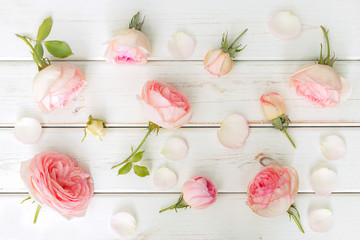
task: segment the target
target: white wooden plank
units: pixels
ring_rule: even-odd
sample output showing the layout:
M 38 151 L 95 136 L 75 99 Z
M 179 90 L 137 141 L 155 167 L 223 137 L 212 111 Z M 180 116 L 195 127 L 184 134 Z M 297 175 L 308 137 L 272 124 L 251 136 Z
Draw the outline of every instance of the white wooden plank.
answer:
M 212 180 L 221 192 L 246 192 L 248 183 L 262 167 L 254 158 L 260 153 L 268 154 L 280 163 L 294 166 L 298 171 L 300 179 L 300 192 L 313 192 L 308 179 L 311 171 L 323 158 L 319 148 L 320 138 L 328 134 L 337 133 L 343 136 L 347 143 L 348 153 L 344 159 L 329 163 L 337 170 L 340 181 L 336 192 L 360 192 L 359 184 L 360 176 L 354 169 L 360 169 L 358 140 L 360 136 L 360 128 L 300 128 L 290 129 L 289 133 L 297 144 L 297 150 L 293 149 L 284 134 L 277 130 L 260 128 L 252 129 L 246 144 L 243 148 L 236 150 L 227 149 L 218 142 L 216 135 L 217 129 L 196 128 L 192 129 L 180 129 L 176 131 L 160 130 L 159 136 L 152 136 L 145 145 L 144 164 L 152 172 L 164 165 L 174 170 L 178 176 L 178 184 L 168 192 L 180 192 L 182 185 L 187 179 L 198 175 L 207 177 Z M 110 170 L 111 166 L 125 159 L 130 153 L 130 146 L 138 144 L 145 133 L 143 129 L 109 129 L 102 142 L 93 136 L 88 136 L 84 143 L 80 142 L 83 136 L 83 130 L 78 128 L 74 129 L 44 129 L 44 133 L 39 144 L 32 146 L 25 146 L 17 142 L 13 136 L 11 129 L 0 129 L 0 144 L 2 148 L 0 158 L 0 192 L 26 192 L 19 173 L 20 162 L 29 159 L 35 154 L 45 150 L 59 151 L 68 154 L 76 159 L 79 164 L 90 171 L 94 180 L 96 192 L 155 192 L 160 191 L 152 186 L 151 177 L 139 178 L 132 172 L 125 176 L 117 176 L 117 170 Z M 166 160 L 160 152 L 164 142 L 171 136 L 179 136 L 187 140 L 189 147 L 187 158 L 176 162 Z
M 47 115 L 41 115 L 40 111 L 32 99 L 32 80 L 36 72 L 35 65 L 29 62 L 0 62 L 0 124 L 4 126 L 13 124 L 19 117 L 32 116 L 49 125 L 68 124 L 77 125 L 85 123 L 90 113 L 113 125 L 145 125 L 146 121 L 140 110 L 136 95 L 140 93 L 143 84 L 148 80 L 158 79 L 170 83 L 186 94 L 192 103 L 193 111 L 192 125 L 211 125 L 218 124 L 229 114 L 236 112 L 242 113 L 252 124 L 267 123 L 262 112 L 259 99 L 261 94 L 272 91 L 278 91 L 285 99 L 289 116 L 295 124 L 312 123 L 320 124 L 325 123 L 336 123 L 340 124 L 355 123 L 359 124 L 360 112 L 356 110 L 360 103 L 360 63 L 355 61 L 347 62 L 340 61 L 335 66 L 339 73 L 349 80 L 353 88 L 353 93 L 349 100 L 334 108 L 323 108 L 315 107 L 311 104 L 297 95 L 294 91 L 289 89 L 289 77 L 303 65 L 309 62 L 285 61 L 246 61 L 236 63 L 232 72 L 220 79 L 211 75 L 203 69 L 202 63 L 196 62 L 153 62 L 143 67 L 128 66 L 116 67 L 110 66 L 103 62 L 76 62 L 77 66 L 85 73 L 88 84 L 77 98 L 64 109 L 59 110 Z
M 185 31 L 194 36 L 197 44 L 191 60 L 202 60 L 207 51 L 219 46 L 223 32 L 229 31 L 231 40 L 246 27 L 250 29 L 241 42 L 248 45 L 245 51 L 238 55 L 237 59 L 278 60 L 314 60 L 319 54 L 320 42 L 324 40 L 319 26 L 324 25 L 329 28 L 332 47 L 339 59 L 360 59 L 360 46 L 358 42 L 360 32 L 358 27 L 360 2 L 356 0 L 332 1 L 322 0 L 315 1 L 304 0 L 299 3 L 286 0 L 266 1 L 241 1 L 225 0 L 220 2 L 201 0 L 185 0 L 178 3 L 164 0 L 151 1 L 147 0 L 140 1 L 88 0 L 75 1 L 69 0 L 58 2 L 44 0 L 31 2 L 24 0 L 4 0 L 0 7 L 0 28 L 2 32 L 0 36 L 0 59 L 6 60 L 23 59 L 30 59 L 29 50 L 22 41 L 15 37 L 14 33 L 31 33 L 35 36 L 38 27 L 43 19 L 50 15 L 54 18 L 54 28 L 49 38 L 64 40 L 69 43 L 75 54 L 71 59 L 84 60 L 101 60 L 105 50 L 107 41 L 117 29 L 127 27 L 130 19 L 136 11 L 140 11 L 147 16 L 143 30 L 149 37 L 153 46 L 153 53 L 150 60 L 169 59 L 167 51 L 167 42 L 170 36 L 177 31 Z M 298 15 L 303 23 L 303 33 L 298 39 L 290 41 L 283 41 L 275 38 L 267 32 L 267 22 L 271 14 L 280 10 L 289 10 Z
M 356 223 L 358 219 L 356 212 L 360 207 L 360 195 L 336 195 L 326 198 L 321 198 L 310 195 L 302 195 L 298 197 L 296 203 L 301 215 L 305 234 L 300 233 L 294 222 L 289 222 L 289 218 L 285 215 L 274 218 L 265 218 L 255 215 L 245 204 L 246 196 L 242 194 L 219 195 L 217 202 L 209 208 L 202 210 L 188 209 L 184 211 L 159 213 L 158 210 L 167 206 L 178 199 L 176 194 L 158 195 L 97 195 L 92 199 L 86 217 L 67 220 L 56 213 L 46 209 L 41 210 L 37 223 L 33 226 L 32 221 L 36 206 L 29 202 L 21 205 L 18 203 L 27 195 L 5 195 L 0 198 L 0 234 L 3 239 L 75 239 L 120 239 L 112 231 L 109 224 L 112 214 L 118 211 L 128 211 L 135 215 L 138 223 L 137 232 L 133 239 L 195 239 L 261 239 L 266 240 L 311 239 L 324 240 L 341 239 L 354 240 L 359 238 L 360 230 Z M 314 233 L 309 227 L 307 221 L 308 210 L 319 204 L 324 205 L 330 205 L 334 214 L 334 226 L 328 233 Z

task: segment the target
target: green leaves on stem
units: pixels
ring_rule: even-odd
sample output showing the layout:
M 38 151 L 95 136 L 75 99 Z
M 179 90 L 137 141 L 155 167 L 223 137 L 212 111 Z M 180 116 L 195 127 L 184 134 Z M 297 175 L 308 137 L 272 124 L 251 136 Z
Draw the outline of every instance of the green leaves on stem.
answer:
M 141 29 L 144 23 L 145 18 L 145 16 L 141 22 L 139 22 L 140 18 L 140 12 L 137 12 L 132 18 L 129 24 L 129 29 L 133 29 L 133 28 L 139 31 L 141 31 Z
M 271 121 L 271 122 L 275 129 L 278 129 L 285 133 L 285 134 L 295 149 L 297 147 L 289 135 L 287 131 L 287 129 L 289 125 L 290 122 L 291 124 L 291 121 L 287 115 L 285 114 L 284 114 L 279 117 Z
M 246 29 L 230 44 L 232 45 L 229 45 L 228 38 L 228 33 L 224 33 L 222 39 L 221 45 L 221 49 L 226 53 L 229 53 L 230 57 L 234 57 L 235 53 L 239 52 L 245 49 L 246 45 L 244 47 L 240 47 L 243 45 L 239 44 L 238 46 L 234 46 L 237 41 L 246 33 L 248 29 Z
M 16 34 L 16 36 L 23 40 L 31 49 L 31 53 L 33 57 L 34 62 L 38 67 L 39 72 L 40 71 L 50 65 L 50 61 L 46 56 L 44 59 L 44 49 L 42 44 L 44 44 L 48 52 L 52 55 L 59 58 L 65 58 L 73 54 L 69 46 L 65 43 L 61 41 L 51 40 L 53 41 L 44 41 L 50 33 L 52 28 L 52 21 L 51 17 L 47 17 L 39 27 L 36 40 L 29 37 Z
M 328 35 L 329 30 L 327 30 L 322 26 L 320 26 L 322 30 L 323 31 L 327 46 L 327 56 L 325 57 L 323 57 L 322 52 L 323 52 L 323 48 L 322 44 L 320 44 L 321 46 L 320 53 L 320 57 L 316 60 L 318 60 L 318 64 L 328 65 L 332 67 L 335 61 L 336 61 L 335 52 L 332 58 L 330 52 L 330 45 Z
M 305 233 L 302 227 L 300 220 L 300 215 L 295 205 L 293 203 L 288 210 L 287 213 L 289 214 L 290 222 L 292 218 L 293 219 L 297 225 L 299 229 L 302 233 Z
M 182 193 L 177 202 L 177 203 L 159 211 L 159 213 L 161 213 L 168 210 L 173 209 L 177 212 L 177 209 L 181 208 L 185 208 L 186 209 L 188 207 L 192 207 L 188 205 L 183 198 L 183 194 Z
M 134 169 L 134 173 L 140 177 L 144 177 L 150 175 L 150 174 L 147 168 L 143 166 L 138 165 L 134 164 L 138 162 L 143 159 L 143 153 L 146 151 L 139 151 L 142 146 L 145 142 L 147 138 L 152 132 L 156 132 L 157 135 L 160 127 L 156 124 L 151 122 L 149 122 L 148 129 L 148 131 L 139 145 L 135 150 L 131 149 L 133 151 L 132 152 L 125 160 L 111 168 L 112 169 L 116 168 L 122 165 L 123 165 L 118 171 L 118 175 L 123 175 L 128 173 L 133 169 Z

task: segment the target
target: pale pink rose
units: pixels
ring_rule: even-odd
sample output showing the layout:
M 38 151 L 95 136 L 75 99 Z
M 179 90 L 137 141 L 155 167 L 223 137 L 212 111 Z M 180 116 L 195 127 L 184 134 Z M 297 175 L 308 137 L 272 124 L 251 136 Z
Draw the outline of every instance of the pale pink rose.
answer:
M 85 84 L 84 75 L 80 71 L 80 70 L 70 63 L 54 63 L 39 72 L 34 78 L 33 83 L 33 95 L 34 99 L 38 104 L 40 108 L 44 113 L 48 113 L 58 108 L 62 108 L 76 96 L 81 90 Z
M 286 111 L 286 109 L 283 98 L 277 93 L 273 92 L 268 94 L 263 94 L 260 99 L 263 112 L 266 118 L 267 119 L 271 121 L 283 115 Z
M 346 81 L 343 82 L 341 78 L 335 70 L 331 66 L 320 64 L 315 64 L 301 70 L 297 72 L 291 76 L 290 86 L 295 89 L 296 93 L 300 96 L 304 97 L 315 105 L 319 105 L 323 107 L 328 107 L 335 106 L 341 101 L 341 97 L 343 85 Z
M 217 195 L 217 190 L 213 183 L 209 180 L 207 178 L 201 177 L 196 177 L 190 179 L 184 183 L 182 190 L 183 196 L 184 201 L 190 206 L 193 208 L 197 209 L 201 209 L 205 208 L 209 206 L 213 203 L 215 202 Z
M 215 49 L 210 51 L 206 54 L 206 55 L 203 63 L 206 70 L 212 74 L 217 76 L 219 77 L 226 74 L 230 72 L 233 66 L 233 61 L 229 53 L 224 52 L 222 49 Z
M 109 63 L 114 64 L 131 64 L 142 65 L 146 63 L 148 57 L 152 51 L 150 42 L 146 35 L 140 31 L 133 28 L 131 29 L 122 29 L 117 32 L 115 36 L 111 40 L 108 46 L 104 56 L 105 60 Z
M 282 166 L 274 164 L 270 164 L 263 168 L 249 184 L 247 194 L 248 195 L 247 204 L 256 214 L 266 217 L 272 217 L 280 215 L 287 212 L 290 207 L 295 201 L 297 194 L 299 183 L 298 175 L 295 169 L 291 167 Z
M 192 110 L 188 98 L 183 94 L 179 91 L 165 83 L 157 81 L 148 81 L 144 86 L 142 90 L 141 98 L 139 98 L 141 107 L 144 114 L 148 119 L 150 121 L 160 126 L 168 129 L 172 129 L 180 127 L 185 124 L 188 123 L 192 115 Z
M 74 159 L 62 153 L 47 151 L 35 155 L 33 159 L 21 163 L 21 175 L 24 182 L 28 189 L 31 196 L 38 204 L 47 206 L 57 211 L 62 215 L 66 217 L 77 217 L 84 216 L 94 191 L 93 182 L 90 176 L 90 174 L 82 170 Z

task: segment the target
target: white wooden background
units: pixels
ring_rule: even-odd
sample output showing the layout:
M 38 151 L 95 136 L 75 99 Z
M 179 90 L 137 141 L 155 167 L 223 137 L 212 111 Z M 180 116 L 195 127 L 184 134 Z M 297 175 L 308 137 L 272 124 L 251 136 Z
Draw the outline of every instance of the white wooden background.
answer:
M 119 239 L 109 228 L 110 217 L 116 211 L 125 210 L 134 214 L 138 222 L 138 229 L 135 239 L 261 239 L 265 240 L 298 239 L 358 239 L 360 232 L 358 225 L 360 208 L 359 142 L 360 136 L 360 27 L 360 2 L 356 0 L 331 1 L 327 0 L 305 0 L 301 1 L 275 0 L 242 1 L 226 0 L 221 1 L 117 0 L 44 1 L 0 0 L 0 239 Z M 41 210 L 37 225 L 32 224 L 35 206 L 28 203 L 18 204 L 27 194 L 19 174 L 20 162 L 43 150 L 54 150 L 66 153 L 77 159 L 79 164 L 90 171 L 95 182 L 95 195 L 85 217 L 68 221 L 52 211 Z M 156 79 L 173 84 L 188 95 L 193 105 L 194 114 L 190 124 L 175 131 L 161 130 L 159 136 L 152 136 L 146 144 L 145 164 L 152 172 L 162 165 L 171 167 L 178 175 L 178 183 L 172 190 L 160 192 L 153 187 L 150 178 L 141 179 L 131 174 L 119 177 L 108 168 L 128 155 L 131 144 L 137 144 L 143 136 L 146 122 L 140 111 L 135 97 L 145 81 Z M 13 33 L 35 33 L 43 18 L 53 16 L 54 26 L 49 38 L 67 41 L 75 54 L 66 60 L 75 63 L 85 74 L 88 84 L 78 97 L 64 109 L 42 116 L 31 96 L 32 79 L 36 71 L 27 47 Z M 256 215 L 245 205 L 247 184 L 260 168 L 254 157 L 260 153 L 269 154 L 281 163 L 292 165 L 298 170 L 300 178 L 300 193 L 297 202 L 306 234 L 302 235 L 286 215 L 273 219 L 262 218 Z M 319 45 L 323 38 L 319 25 L 329 28 L 332 47 L 338 58 L 335 68 L 353 85 L 353 93 L 349 100 L 336 108 L 324 109 L 314 107 L 289 90 L 289 76 L 303 65 L 312 61 L 319 55 Z M 107 65 L 102 58 L 107 39 L 118 29 L 126 26 L 136 10 L 147 16 L 143 30 L 149 37 L 154 50 L 149 62 L 143 67 Z M 308 178 L 310 171 L 323 159 L 319 149 L 320 138 L 331 133 L 339 133 L 347 141 L 348 153 L 345 159 L 331 163 L 340 176 L 339 186 L 330 197 L 318 197 L 313 194 Z M 176 201 L 184 180 L 199 175 L 207 177 L 215 183 L 220 193 L 217 203 L 205 210 L 191 210 L 158 214 L 158 210 Z M 232 39 L 246 27 L 250 29 L 240 42 L 248 45 L 245 51 L 237 55 L 233 71 L 220 79 L 211 75 L 203 69 L 202 60 L 207 51 L 219 46 L 222 33 L 228 30 Z M 262 114 L 259 100 L 260 94 L 275 90 L 284 96 L 289 114 L 294 123 L 289 130 L 298 147 L 295 151 L 283 134 L 271 127 Z M 216 132 L 219 124 L 229 113 L 242 113 L 250 121 L 251 131 L 246 145 L 238 150 L 229 150 L 217 143 Z M 280 10 L 289 10 L 298 15 L 303 23 L 303 32 L 297 40 L 279 41 L 268 33 L 266 23 L 271 14 Z M 38 145 L 25 146 L 16 141 L 12 134 L 15 120 L 26 116 L 35 117 L 43 123 L 44 133 Z M 193 56 L 185 61 L 172 61 L 167 53 L 167 40 L 176 31 L 185 31 L 195 38 L 196 46 Z M 307 223 L 307 211 L 320 204 L 331 206 L 335 217 L 334 227 L 330 232 L 321 234 L 312 232 Z M 169 162 L 158 152 L 169 136 L 181 136 L 188 141 L 190 148 L 186 159 L 178 162 Z M 102 143 L 91 135 L 81 144 L 84 124 L 90 112 L 95 117 L 104 119 L 110 127 Z

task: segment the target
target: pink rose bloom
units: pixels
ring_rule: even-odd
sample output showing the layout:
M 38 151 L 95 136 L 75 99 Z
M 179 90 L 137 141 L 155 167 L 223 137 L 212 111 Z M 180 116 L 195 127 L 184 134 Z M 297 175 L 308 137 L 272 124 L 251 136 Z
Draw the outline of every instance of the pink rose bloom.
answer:
M 147 58 L 151 53 L 152 50 L 150 42 L 146 35 L 140 31 L 133 28 L 131 29 L 123 29 L 119 30 L 115 36 L 111 40 L 105 53 L 104 57 L 107 62 L 113 64 L 130 64 L 143 65 L 147 62 Z
M 212 74 L 217 76 L 219 77 L 226 74 L 230 72 L 233 66 L 233 61 L 229 53 L 225 52 L 221 49 L 215 49 L 210 51 L 206 54 L 206 55 L 203 63 L 206 70 Z
M 63 63 L 55 63 L 50 65 L 36 74 L 33 81 L 33 95 L 34 99 L 38 104 L 40 108 L 44 113 L 48 113 L 58 108 L 62 108 L 76 96 L 77 96 L 85 84 L 84 75 L 73 64 L 69 63 L 61 62 Z
M 217 190 L 213 183 L 209 180 L 207 178 L 201 177 L 196 177 L 190 179 L 184 183 L 182 191 L 183 195 L 183 198 L 187 204 L 193 208 L 197 209 L 201 209 L 205 208 L 209 206 L 213 203 L 215 202 L 217 195 Z
M 141 97 L 139 98 L 141 107 L 144 114 L 150 121 L 160 126 L 168 129 L 172 129 L 180 127 L 185 124 L 188 123 L 192 115 L 190 103 L 187 97 L 179 91 L 165 83 L 157 81 L 148 81 L 144 86 L 142 90 Z
M 94 191 L 93 182 L 90 176 L 90 174 L 84 171 L 78 166 L 76 161 L 70 157 L 62 153 L 48 151 L 35 155 L 33 159 L 21 163 L 21 175 L 24 182 L 27 187 L 32 198 L 38 202 L 38 204 L 47 206 L 57 211 L 62 215 L 66 217 L 77 217 L 85 215 L 86 210 Z
M 283 98 L 277 93 L 273 92 L 268 94 L 263 94 L 260 99 L 263 111 L 266 118 L 267 119 L 271 121 L 285 114 L 286 110 L 286 109 Z
M 288 211 L 291 206 L 295 201 L 297 194 L 299 183 L 298 175 L 295 169 L 291 167 L 282 166 L 274 164 L 270 164 L 263 168 L 249 184 L 247 194 L 248 195 L 247 204 L 256 214 L 266 217 L 271 217 L 278 216 Z

